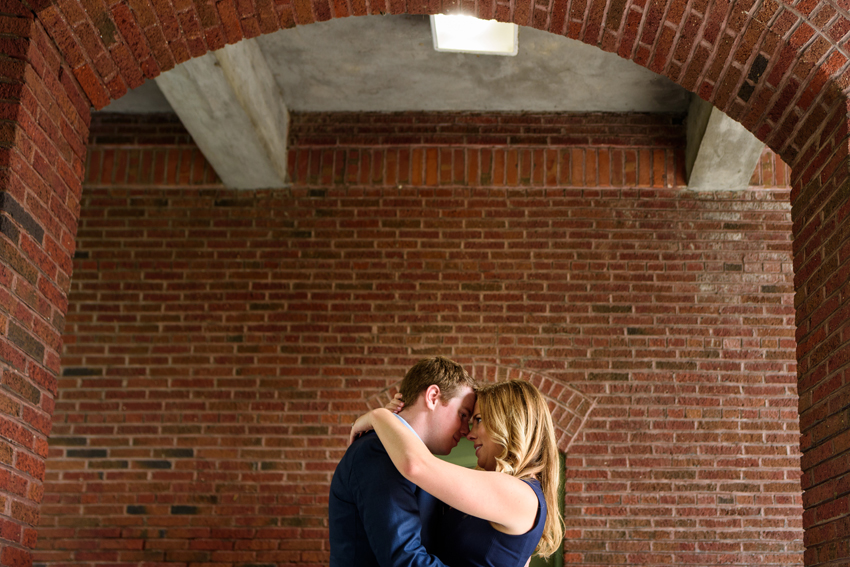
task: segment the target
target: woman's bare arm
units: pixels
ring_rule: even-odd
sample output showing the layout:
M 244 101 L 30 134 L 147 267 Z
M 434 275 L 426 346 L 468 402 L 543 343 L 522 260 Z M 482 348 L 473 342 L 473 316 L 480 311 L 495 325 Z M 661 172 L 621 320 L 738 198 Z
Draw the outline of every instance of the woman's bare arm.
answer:
M 533 489 L 524 482 L 507 474 L 469 469 L 445 462 L 433 456 L 421 440 L 387 409 L 377 409 L 366 414 L 357 420 L 352 430 L 352 438 L 369 429 L 375 430 L 397 469 L 404 477 L 445 503 L 467 514 L 490 521 L 505 533 L 517 535 L 525 533 L 532 528 L 538 510 L 538 501 Z

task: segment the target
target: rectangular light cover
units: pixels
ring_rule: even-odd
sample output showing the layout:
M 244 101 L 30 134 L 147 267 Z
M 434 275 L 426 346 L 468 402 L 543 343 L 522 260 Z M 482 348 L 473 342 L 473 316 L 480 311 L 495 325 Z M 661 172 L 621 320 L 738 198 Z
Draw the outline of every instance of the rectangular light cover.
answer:
M 431 15 L 430 20 L 435 51 L 459 52 L 513 56 L 518 53 L 518 28 L 516 24 L 498 22 L 494 20 L 482 20 L 471 16 L 453 15 Z

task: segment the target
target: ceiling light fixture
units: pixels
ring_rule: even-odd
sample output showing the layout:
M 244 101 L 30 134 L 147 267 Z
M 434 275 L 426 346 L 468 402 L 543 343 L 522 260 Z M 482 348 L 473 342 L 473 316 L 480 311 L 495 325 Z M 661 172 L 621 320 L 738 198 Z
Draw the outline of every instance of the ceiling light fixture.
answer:
M 482 20 L 471 16 L 453 15 L 431 15 L 430 20 L 435 51 L 458 52 L 512 56 L 516 55 L 518 51 L 518 28 L 516 24 L 498 22 L 494 20 Z

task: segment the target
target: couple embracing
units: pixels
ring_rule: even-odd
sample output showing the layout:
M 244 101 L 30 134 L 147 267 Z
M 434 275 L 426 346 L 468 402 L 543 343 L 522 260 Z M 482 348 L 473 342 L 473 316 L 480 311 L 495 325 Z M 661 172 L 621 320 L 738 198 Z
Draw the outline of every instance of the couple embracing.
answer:
M 351 444 L 333 475 L 329 502 L 331 567 L 524 567 L 533 553 L 546 557 L 560 547 L 564 530 L 558 512 L 559 463 L 552 419 L 542 395 L 532 384 L 518 380 L 493 384 L 477 390 L 474 382 L 459 364 L 442 357 L 421 360 L 408 371 L 400 386 L 400 400 L 361 416 L 352 427 Z M 476 471 L 447 463 L 433 456 L 448 454 L 464 435 L 474 444 L 478 465 Z

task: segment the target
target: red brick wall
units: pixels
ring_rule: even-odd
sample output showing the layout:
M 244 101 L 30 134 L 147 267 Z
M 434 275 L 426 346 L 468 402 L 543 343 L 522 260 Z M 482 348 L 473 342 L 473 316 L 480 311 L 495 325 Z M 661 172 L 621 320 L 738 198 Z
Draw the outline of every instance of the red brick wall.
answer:
M 767 151 L 748 192 L 695 194 L 682 187 L 681 117 L 462 115 L 302 115 L 293 118 L 292 188 L 241 193 L 222 189 L 174 118 L 130 124 L 99 119 L 92 138 L 50 455 L 37 561 L 47 564 L 187 563 L 325 565 L 327 558 L 326 497 L 330 475 L 345 446 L 346 424 L 416 359 L 437 353 L 452 356 L 479 376 L 522 376 L 541 385 L 556 409 L 568 462 L 566 561 L 581 565 L 788 565 L 803 561 L 788 169 Z
M 850 564 L 850 495 L 847 490 L 850 483 L 850 378 L 847 373 L 848 351 L 847 317 L 848 311 L 847 283 L 850 272 L 848 248 L 848 196 L 850 192 L 847 128 L 843 118 L 844 110 L 837 109 L 824 124 L 817 141 L 806 153 L 807 167 L 796 173 L 792 192 L 795 276 L 799 373 L 801 447 L 804 452 L 802 460 L 806 539 L 806 565 Z
M 31 549 L 35 546 L 50 428 L 60 364 L 61 342 L 69 287 L 90 108 L 45 32 L 31 12 L 13 3 L 3 3 L 0 18 L 3 56 L 0 60 L 0 241 L 0 566 L 23 567 L 31 564 Z

